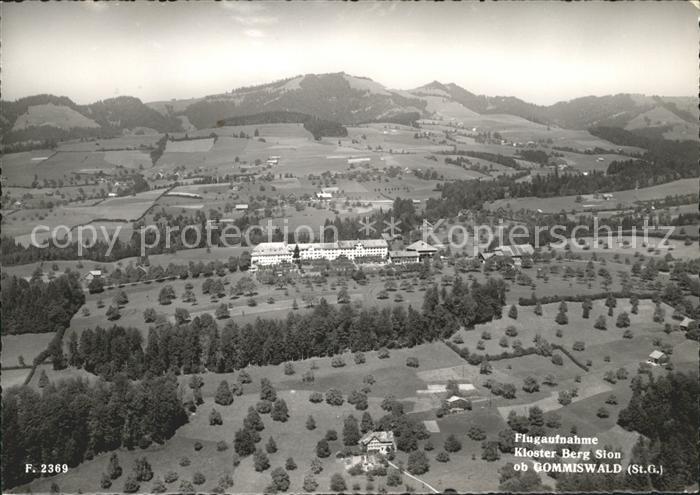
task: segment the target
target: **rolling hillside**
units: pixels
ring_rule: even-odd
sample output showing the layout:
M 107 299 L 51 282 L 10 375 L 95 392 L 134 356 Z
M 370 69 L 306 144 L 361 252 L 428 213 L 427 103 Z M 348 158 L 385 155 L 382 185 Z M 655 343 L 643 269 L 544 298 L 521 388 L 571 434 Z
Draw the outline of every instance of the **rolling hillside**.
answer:
M 498 96 L 492 97 L 474 94 L 453 83 L 445 84 L 435 81 L 407 93 L 413 96 L 426 99 L 442 98 L 443 102 L 457 103 L 467 111 L 472 111 L 481 114 L 506 114 L 518 116 L 537 123 L 552 125 L 570 129 L 586 129 L 596 126 L 624 127 L 630 130 L 643 129 L 652 129 L 652 133 L 671 139 L 698 139 L 698 116 L 697 101 L 691 97 L 666 97 L 625 94 L 583 97 L 546 106 L 538 106 L 510 96 Z
M 535 105 L 512 96 L 487 96 L 475 94 L 453 83 L 433 82 L 412 90 L 392 90 L 371 79 L 341 73 L 308 74 L 251 87 L 238 88 L 226 93 L 188 99 L 142 103 L 139 99 L 126 96 L 104 100 L 88 105 L 77 105 L 68 98 L 49 95 L 32 96 L 13 102 L 1 102 L 0 123 L 3 144 L 47 142 L 70 138 L 115 136 L 124 132 L 170 132 L 215 127 L 221 120 L 261 114 L 271 115 L 292 112 L 343 125 L 388 121 L 411 124 L 418 117 L 465 121 L 496 114 L 518 117 L 538 124 L 576 130 L 583 130 L 599 126 L 620 127 L 642 135 L 684 140 L 698 140 L 698 111 L 693 97 L 665 97 L 628 94 L 583 97 L 546 106 Z
M 36 95 L 12 102 L 4 101 L 0 102 L 0 130 L 3 144 L 43 141 L 52 141 L 75 138 L 90 137 L 109 137 L 119 135 L 125 131 L 146 130 L 151 129 L 157 132 L 168 132 L 181 130 L 180 121 L 173 117 L 163 115 L 142 103 L 138 98 L 124 96 L 108 99 L 87 105 L 78 105 L 68 98 L 51 95 Z
M 410 112 L 424 112 L 427 103 L 417 98 L 410 98 L 388 90 L 379 84 L 369 79 L 356 77 L 341 73 L 316 75 L 310 74 L 259 86 L 237 89 L 225 94 L 207 96 L 188 105 L 184 108 L 177 102 L 157 102 L 149 105 L 167 115 L 182 115 L 187 117 L 192 124 L 198 128 L 212 127 L 221 119 L 257 114 L 263 112 L 294 112 L 306 114 L 322 119 L 347 124 L 354 124 L 378 120 L 398 114 Z

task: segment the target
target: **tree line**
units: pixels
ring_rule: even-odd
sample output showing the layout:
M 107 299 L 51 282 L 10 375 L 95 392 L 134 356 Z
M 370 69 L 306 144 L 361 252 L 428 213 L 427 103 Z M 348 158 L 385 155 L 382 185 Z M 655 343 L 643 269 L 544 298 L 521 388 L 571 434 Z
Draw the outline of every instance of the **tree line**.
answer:
M 222 328 L 210 314 L 203 314 L 180 324 L 173 324 L 161 317 L 151 326 L 144 346 L 138 329 L 115 326 L 108 329 L 98 328 L 85 330 L 80 337 L 70 336 L 67 360 L 69 364 L 109 379 L 123 372 L 132 380 L 147 375 L 159 376 L 169 372 L 186 374 L 204 372 L 228 373 L 252 365 L 278 365 L 284 362 L 338 354 L 346 351 L 363 352 L 385 348 L 408 347 L 448 337 L 462 325 L 470 326 L 500 317 L 505 295 L 505 283 L 500 279 L 493 279 L 483 284 L 475 282 L 470 286 L 457 277 L 450 291 L 433 287 L 427 289 L 422 310 L 400 306 L 392 308 L 358 308 L 351 305 L 331 306 L 323 298 L 313 310 L 302 315 L 291 311 L 285 320 L 261 319 L 242 325 L 226 318 Z
M 67 328 L 72 317 L 85 302 L 85 298 L 77 273 L 69 272 L 47 283 L 35 278 L 28 281 L 16 276 L 4 277 L 1 284 L 2 317 L 2 334 L 13 334 L 54 332 Z

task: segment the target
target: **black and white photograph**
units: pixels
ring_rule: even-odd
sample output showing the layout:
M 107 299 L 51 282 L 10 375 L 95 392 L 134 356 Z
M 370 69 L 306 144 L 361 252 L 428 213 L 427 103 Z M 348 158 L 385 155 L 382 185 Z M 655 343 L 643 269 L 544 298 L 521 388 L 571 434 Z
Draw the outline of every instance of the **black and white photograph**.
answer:
M 700 212 L 700 2 L 428 1 L 86 1 L 9 1 L 0 3 L 0 171 L 1 489 L 3 494 L 282 494 L 691 493 L 700 491 Z

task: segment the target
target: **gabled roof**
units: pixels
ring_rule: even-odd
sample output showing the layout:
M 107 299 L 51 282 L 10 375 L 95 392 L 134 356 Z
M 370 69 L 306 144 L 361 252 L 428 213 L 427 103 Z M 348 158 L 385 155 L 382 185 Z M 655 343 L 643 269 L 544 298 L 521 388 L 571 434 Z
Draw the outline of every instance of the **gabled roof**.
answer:
M 449 403 L 454 403 L 460 401 L 464 401 L 468 400 L 460 396 L 454 395 L 445 400 Z
M 534 254 L 534 248 L 529 244 L 522 244 L 516 245 L 501 246 L 494 251 L 499 251 L 505 256 L 516 257 L 520 257 L 526 254 L 530 255 Z
M 658 359 L 666 355 L 662 352 L 657 350 L 654 350 L 654 351 L 650 353 L 649 358 L 656 359 Z
M 252 253 L 258 255 L 272 255 L 289 254 L 289 250 L 285 242 L 264 242 L 260 243 L 253 248 Z
M 688 317 L 684 317 L 684 318 L 680 324 L 682 326 L 687 326 L 696 320 L 694 320 Z
M 406 250 L 412 251 L 435 252 L 438 250 L 435 247 L 422 240 L 420 240 L 413 243 L 406 247 Z
M 361 438 L 359 442 L 361 445 L 365 445 L 369 443 L 375 439 L 380 442 L 385 443 L 394 443 L 394 435 L 393 431 L 377 431 L 375 432 L 368 432 Z

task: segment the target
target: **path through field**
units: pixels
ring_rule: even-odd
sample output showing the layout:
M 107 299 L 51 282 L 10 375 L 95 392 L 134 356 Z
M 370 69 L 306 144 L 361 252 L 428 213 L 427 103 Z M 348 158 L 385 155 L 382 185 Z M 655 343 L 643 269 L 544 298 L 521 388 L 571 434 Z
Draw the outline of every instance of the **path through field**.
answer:
M 425 486 L 434 493 L 440 493 L 439 491 L 430 485 L 426 482 L 414 476 L 406 471 L 405 471 L 401 474 L 404 474 L 410 478 L 415 479 L 413 480 L 417 481 Z M 397 465 L 396 465 L 390 461 L 387 461 L 389 465 L 396 469 L 399 469 Z

